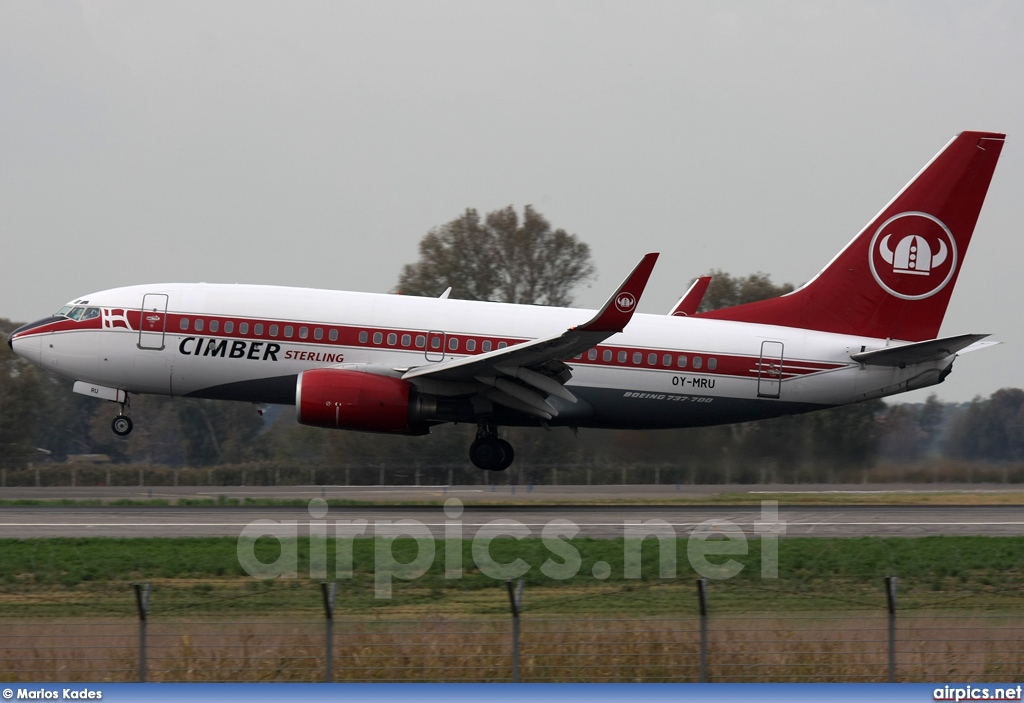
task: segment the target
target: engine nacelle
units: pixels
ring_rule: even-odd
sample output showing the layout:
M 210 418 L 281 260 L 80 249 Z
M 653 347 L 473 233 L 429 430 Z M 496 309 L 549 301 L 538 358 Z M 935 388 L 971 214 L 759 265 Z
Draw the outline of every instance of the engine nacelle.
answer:
M 423 432 L 424 399 L 417 398 L 412 385 L 402 379 L 343 369 L 310 369 L 300 373 L 296 387 L 296 410 L 298 423 L 321 427 L 388 433 Z

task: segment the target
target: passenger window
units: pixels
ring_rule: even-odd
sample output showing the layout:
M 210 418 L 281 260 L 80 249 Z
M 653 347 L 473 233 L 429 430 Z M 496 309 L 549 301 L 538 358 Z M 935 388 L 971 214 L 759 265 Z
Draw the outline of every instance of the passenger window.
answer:
M 425 335 L 417 335 L 415 343 L 416 348 L 421 349 L 425 348 Z
M 679 368 L 685 368 L 687 365 L 687 356 L 683 355 L 679 355 L 677 359 L 677 364 Z
M 621 363 L 625 363 L 627 360 L 627 352 L 625 351 L 619 351 L 618 356 L 618 362 Z
M 657 354 L 655 353 L 650 353 L 648 356 L 648 364 L 653 366 L 657 364 Z
M 284 328 L 284 337 L 289 338 L 293 336 L 294 332 L 294 328 L 290 325 L 286 325 Z
M 375 332 L 373 335 L 373 344 L 377 345 L 381 344 L 383 339 L 383 334 L 380 332 Z
M 598 356 L 598 352 L 597 349 L 596 349 L 591 348 L 587 353 L 588 359 L 592 361 L 596 360 Z
M 702 359 L 701 357 L 697 357 L 695 356 L 693 360 L 693 368 L 698 369 L 702 368 Z
M 387 345 L 393 346 L 397 344 L 397 334 L 393 333 L 389 333 L 387 337 Z
M 672 356 L 669 354 L 665 354 L 662 360 L 663 366 L 668 367 L 672 366 Z
M 612 351 L 610 350 L 604 350 L 603 355 L 603 361 L 608 362 L 612 361 L 613 355 Z
M 336 329 L 331 329 L 328 334 L 329 340 L 333 342 L 338 340 L 338 335 L 339 337 L 338 330 Z
M 574 360 L 581 360 L 583 356 L 583 354 L 582 353 L 573 357 Z
M 361 343 L 366 343 L 368 340 L 368 333 L 365 331 L 360 331 L 358 337 L 358 341 Z
M 264 335 L 264 325 L 261 323 L 255 323 L 253 330 L 255 335 L 260 336 Z
M 466 340 L 466 350 L 470 352 L 475 351 L 476 347 L 476 341 L 472 339 Z
M 503 349 L 507 347 L 508 346 L 506 342 L 504 341 L 500 341 L 497 346 L 498 349 Z
M 277 324 L 272 324 L 269 328 L 269 335 L 272 337 L 278 337 L 278 333 L 279 329 Z
M 411 335 L 407 334 L 403 334 L 401 340 L 401 344 L 403 347 L 407 347 L 411 345 Z
M 488 352 L 492 350 L 492 342 L 489 340 L 484 340 L 482 343 L 482 351 L 484 352 Z
M 313 335 L 315 340 L 322 340 L 323 338 L 323 330 L 320 328 L 316 328 L 314 329 L 314 333 Z
M 239 324 L 239 333 L 243 335 L 248 334 L 249 330 L 249 324 L 245 322 Z M 262 326 L 257 324 L 258 329 L 257 334 L 262 334 Z
M 302 339 L 306 339 L 308 336 L 308 328 L 304 326 L 303 326 L 299 328 L 299 337 Z
M 209 331 L 212 332 L 217 332 L 219 329 L 219 321 L 215 320 L 211 320 L 209 326 Z
M 188 318 L 180 318 L 179 326 L 181 330 L 188 330 L 190 322 Z
M 204 328 L 204 320 L 200 318 L 195 321 L 195 323 L 194 327 L 196 331 L 202 331 Z
M 449 350 L 453 351 L 457 351 L 459 346 L 458 339 L 453 337 L 448 340 L 448 346 Z
M 633 362 L 634 364 L 638 364 L 642 363 L 643 355 L 641 352 L 634 352 L 633 357 Z
M 234 330 L 234 323 L 231 321 L 226 321 L 224 326 L 224 330 L 226 334 L 231 334 Z
M 711 370 L 715 370 L 717 367 L 717 359 L 715 358 L 709 358 L 708 363 L 708 369 Z

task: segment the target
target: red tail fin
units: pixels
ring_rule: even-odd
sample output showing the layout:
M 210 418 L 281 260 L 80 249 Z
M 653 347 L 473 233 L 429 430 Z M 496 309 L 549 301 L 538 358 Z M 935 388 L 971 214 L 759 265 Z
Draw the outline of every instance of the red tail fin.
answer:
M 698 314 L 699 317 L 789 326 L 822 331 L 915 341 L 936 338 L 1006 136 L 998 133 L 964 132 L 953 139 L 815 278 L 794 292 L 778 298 Z

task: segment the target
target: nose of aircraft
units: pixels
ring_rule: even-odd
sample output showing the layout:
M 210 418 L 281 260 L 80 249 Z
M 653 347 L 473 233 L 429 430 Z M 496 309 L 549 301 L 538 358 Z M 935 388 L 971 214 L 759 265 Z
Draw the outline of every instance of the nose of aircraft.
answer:
M 40 364 L 41 334 L 26 334 L 31 330 L 53 321 L 53 317 L 23 325 L 13 330 L 8 338 L 8 344 L 14 353 L 36 364 Z

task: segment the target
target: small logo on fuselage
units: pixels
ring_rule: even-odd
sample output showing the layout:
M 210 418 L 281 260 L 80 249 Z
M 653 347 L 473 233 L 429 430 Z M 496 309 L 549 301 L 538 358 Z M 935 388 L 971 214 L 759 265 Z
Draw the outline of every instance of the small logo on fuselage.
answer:
M 910 211 L 898 214 L 885 221 L 876 231 L 872 239 L 868 256 L 872 275 L 881 287 L 893 296 L 907 300 L 921 300 L 936 294 L 947 285 L 955 273 L 958 261 L 956 243 L 949 229 L 938 218 L 923 212 Z

